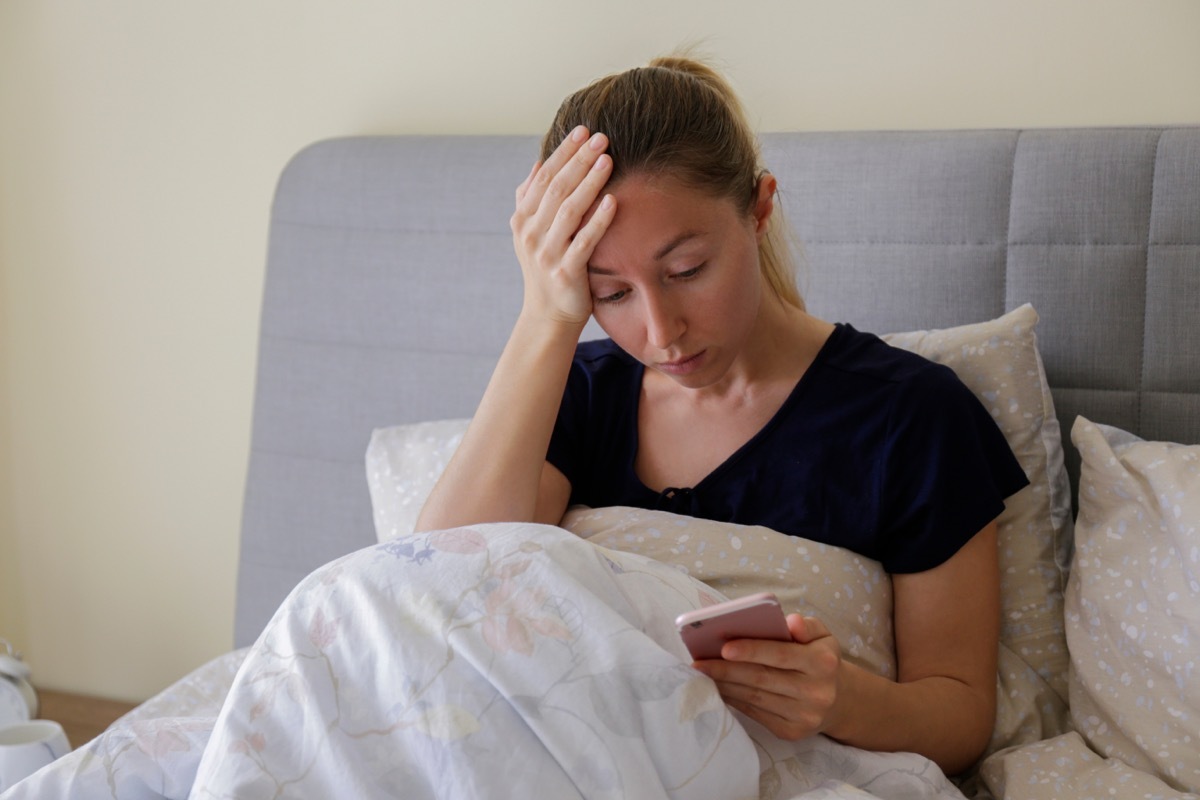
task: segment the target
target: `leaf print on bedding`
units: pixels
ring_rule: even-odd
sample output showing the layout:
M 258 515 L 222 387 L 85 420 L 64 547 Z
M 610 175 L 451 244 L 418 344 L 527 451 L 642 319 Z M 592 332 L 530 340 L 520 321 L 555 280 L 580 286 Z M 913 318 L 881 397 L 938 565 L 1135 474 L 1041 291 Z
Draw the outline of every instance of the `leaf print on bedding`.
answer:
M 338 631 L 338 620 L 327 620 L 323 609 L 318 609 L 309 625 L 308 634 L 309 641 L 319 650 L 324 650 L 336 640 Z
M 679 722 L 688 723 L 692 722 L 705 713 L 711 711 L 724 711 L 724 704 L 712 680 L 698 673 L 684 685 L 682 698 L 679 709 Z
M 514 651 L 526 656 L 533 655 L 536 635 L 569 642 L 574 636 L 569 627 L 558 614 L 554 604 L 548 603 L 544 590 L 518 587 L 511 579 L 505 579 L 495 584 L 487 593 L 484 599 L 486 616 L 482 623 L 482 636 L 490 648 L 499 654 Z
M 517 577 L 528 569 L 532 562 L 529 560 L 524 560 L 510 563 L 498 566 L 494 571 L 494 575 L 499 578 L 506 580 Z
M 628 713 L 629 707 L 641 707 L 670 697 L 683 688 L 687 699 L 686 683 L 697 673 L 680 663 L 670 665 L 638 664 L 621 664 L 608 671 L 593 675 L 588 682 L 589 699 L 596 717 L 611 731 L 625 737 L 639 737 L 644 735 L 643 721 Z
M 170 728 L 155 729 L 146 727 L 138 729 L 134 733 L 138 749 L 152 758 L 156 761 L 162 761 L 173 753 L 181 753 L 190 751 L 191 744 L 186 738 Z
M 487 539 L 477 531 L 469 528 L 457 528 L 449 530 L 435 532 L 430 537 L 430 542 L 433 548 L 440 551 L 467 555 L 485 552 L 487 548 Z
M 450 704 L 435 707 L 422 714 L 415 723 L 416 728 L 431 738 L 447 741 L 455 741 L 471 735 L 480 730 L 479 720 L 468 711 L 457 705 Z
M 255 732 L 246 735 L 234 741 L 230 746 L 229 751 L 232 753 L 248 755 L 252 752 L 256 753 L 260 753 L 265 750 L 267 745 L 265 736 L 259 732 Z

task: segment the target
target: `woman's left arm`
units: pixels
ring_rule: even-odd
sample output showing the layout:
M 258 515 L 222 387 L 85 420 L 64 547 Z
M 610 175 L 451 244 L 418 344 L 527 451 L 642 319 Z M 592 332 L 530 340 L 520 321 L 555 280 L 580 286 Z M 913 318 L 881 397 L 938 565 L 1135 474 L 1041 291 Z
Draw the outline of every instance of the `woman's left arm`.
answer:
M 979 758 L 988 742 L 995 722 L 997 660 L 1000 619 L 999 576 L 996 525 L 993 521 L 962 547 L 959 552 L 941 565 L 925 572 L 893 575 L 894 617 L 898 676 L 895 684 L 861 670 L 850 671 L 837 722 L 826 731 L 831 737 L 869 749 L 915 751 L 929 756 L 949 775 L 965 770 Z
M 1000 609 L 996 522 L 991 522 L 945 563 L 925 572 L 893 575 L 894 619 L 898 674 L 895 682 L 841 660 L 838 644 L 819 620 L 792 615 L 789 621 L 795 643 L 740 640 L 726 644 L 722 660 L 701 662 L 696 666 L 716 680 L 725 701 L 784 738 L 796 739 L 821 732 L 844 743 L 871 750 L 919 752 L 936 762 L 948 775 L 963 771 L 979 758 L 990 739 L 996 712 L 996 680 Z

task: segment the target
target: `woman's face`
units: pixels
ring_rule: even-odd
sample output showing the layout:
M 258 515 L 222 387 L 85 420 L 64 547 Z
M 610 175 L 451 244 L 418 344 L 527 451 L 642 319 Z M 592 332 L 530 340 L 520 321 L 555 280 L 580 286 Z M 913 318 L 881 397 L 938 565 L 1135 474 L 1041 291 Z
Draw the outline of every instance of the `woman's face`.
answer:
M 618 200 L 615 219 L 593 252 L 588 271 L 595 319 L 617 345 L 647 366 L 688 387 L 699 388 L 720 382 L 743 352 L 756 323 L 766 286 L 759 269 L 758 244 L 771 210 L 772 184 L 750 215 L 740 211 L 730 200 L 710 196 L 669 179 L 632 175 L 607 190 Z

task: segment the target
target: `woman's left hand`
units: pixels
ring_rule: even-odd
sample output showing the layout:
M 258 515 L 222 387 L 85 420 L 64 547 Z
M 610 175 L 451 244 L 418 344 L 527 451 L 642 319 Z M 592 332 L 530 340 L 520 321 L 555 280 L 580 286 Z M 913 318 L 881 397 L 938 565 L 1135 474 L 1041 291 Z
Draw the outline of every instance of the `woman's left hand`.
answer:
M 724 645 L 721 659 L 699 661 L 693 666 L 716 681 L 720 693 L 727 704 L 760 723 L 781 739 L 796 740 L 827 731 L 835 726 L 841 698 L 842 662 L 840 645 L 824 624 L 815 618 L 792 614 L 786 619 L 794 642 L 746 639 L 732 641 Z

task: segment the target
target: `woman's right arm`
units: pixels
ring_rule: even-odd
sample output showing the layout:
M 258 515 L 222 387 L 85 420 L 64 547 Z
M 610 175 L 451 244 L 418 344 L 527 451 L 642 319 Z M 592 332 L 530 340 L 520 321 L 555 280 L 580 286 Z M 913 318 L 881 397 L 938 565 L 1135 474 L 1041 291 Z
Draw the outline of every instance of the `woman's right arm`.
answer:
M 615 201 L 607 195 L 597 204 L 612 168 L 605 137 L 578 127 L 543 164 L 537 164 L 517 191 L 516 209 L 511 220 L 515 248 L 525 281 L 523 307 L 479 406 L 457 450 L 418 516 L 417 530 L 431 530 L 492 521 L 536 521 L 557 523 L 565 510 L 571 490 L 567 479 L 545 459 L 576 345 L 592 309 L 586 262 L 615 215 Z

